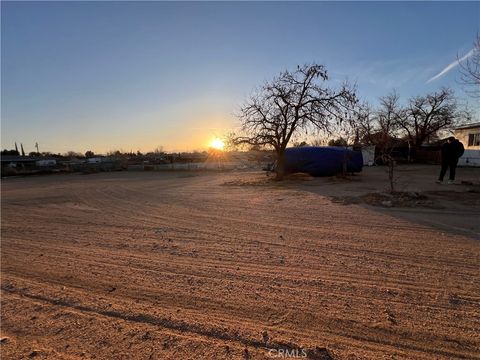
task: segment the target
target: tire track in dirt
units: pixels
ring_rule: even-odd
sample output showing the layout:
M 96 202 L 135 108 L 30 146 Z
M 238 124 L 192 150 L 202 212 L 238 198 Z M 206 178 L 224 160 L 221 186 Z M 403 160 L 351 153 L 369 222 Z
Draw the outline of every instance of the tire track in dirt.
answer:
M 221 329 L 213 327 L 207 327 L 193 323 L 189 323 L 182 321 L 174 321 L 169 318 L 161 318 L 145 314 L 129 314 L 117 311 L 96 309 L 86 306 L 73 304 L 63 300 L 56 299 L 52 299 L 39 295 L 35 295 L 24 292 L 17 292 L 5 286 L 1 289 L 7 292 L 54 305 L 61 308 L 66 308 L 70 311 L 74 311 L 83 314 L 93 314 L 111 318 L 115 318 L 137 323 L 143 323 L 157 326 L 171 330 L 190 333 L 219 340 L 239 342 L 241 344 L 255 348 L 268 349 L 266 347 L 287 349 L 290 351 L 304 347 L 294 343 L 276 342 L 267 343 L 235 333 L 230 333 L 225 329 Z M 372 342 L 377 345 L 379 344 L 390 346 L 400 346 L 405 349 L 423 352 L 427 351 L 430 354 L 440 355 L 452 358 L 467 359 L 470 358 L 458 352 L 437 350 L 433 345 L 430 349 L 421 348 L 405 343 L 401 344 L 386 340 L 372 339 L 368 337 L 359 335 L 353 336 L 349 334 L 348 338 L 352 338 L 356 340 Z M 306 349 L 308 359 L 316 359 L 318 356 L 318 347 L 314 349 Z M 351 320 L 348 325 L 352 325 Z M 474 344 L 470 345 L 473 349 Z M 385 332 L 386 328 L 381 331 Z

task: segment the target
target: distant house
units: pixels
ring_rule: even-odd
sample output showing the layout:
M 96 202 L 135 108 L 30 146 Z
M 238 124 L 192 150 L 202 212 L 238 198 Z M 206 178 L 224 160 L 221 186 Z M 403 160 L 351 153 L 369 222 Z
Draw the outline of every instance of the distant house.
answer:
M 6 167 L 15 168 L 31 168 L 35 167 L 35 164 L 38 159 L 37 157 L 28 156 L 12 155 L 5 155 L 1 157 L 1 162 L 2 168 Z
M 56 166 L 57 163 L 56 159 L 44 159 L 40 160 L 37 160 L 35 163 L 37 167 L 47 167 Z
M 34 173 L 40 170 L 47 168 L 51 168 L 55 167 L 57 163 L 56 159 L 52 158 L 43 157 L 25 156 L 7 155 L 3 155 L 1 158 L 1 166 L 2 176 L 6 176 L 19 174 L 23 174 Z
M 459 141 L 463 143 L 465 149 L 472 150 L 480 150 L 480 123 L 475 123 L 457 127 L 455 130 L 455 136 Z
M 463 143 L 465 150 L 464 154 L 459 160 L 459 165 L 467 166 L 471 166 L 480 167 L 480 123 L 474 123 L 462 126 L 455 129 L 455 136 L 459 141 Z
M 102 157 L 89 157 L 91 158 L 87 158 L 86 162 L 90 164 L 100 163 L 104 161 Z

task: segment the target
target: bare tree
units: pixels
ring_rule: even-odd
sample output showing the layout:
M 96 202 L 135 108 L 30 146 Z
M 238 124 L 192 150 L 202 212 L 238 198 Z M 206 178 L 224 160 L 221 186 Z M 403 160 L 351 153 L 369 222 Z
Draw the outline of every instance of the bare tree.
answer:
M 402 108 L 399 102 L 399 97 L 395 91 L 385 96 L 379 98 L 379 107 L 373 108 L 369 103 L 363 103 L 358 106 L 355 114 L 355 118 L 351 123 L 355 129 L 360 142 L 366 145 L 378 145 L 382 146 L 392 138 L 399 136 L 402 130 L 401 123 L 405 120 L 406 114 L 406 110 Z
M 379 99 L 380 103 L 379 107 L 375 115 L 377 118 L 377 122 L 379 127 L 379 131 L 385 136 L 391 137 L 395 137 L 398 133 L 401 127 L 402 122 L 406 119 L 406 110 L 402 108 L 399 102 L 399 96 L 394 90 L 393 92 Z
M 420 146 L 439 131 L 455 124 L 459 117 L 456 100 L 453 91 L 447 88 L 444 88 L 439 92 L 411 98 L 407 107 L 405 117 L 400 123 L 401 128 L 405 131 L 408 138 L 414 146 Z
M 380 98 L 378 107 L 374 109 L 367 103 L 359 105 L 354 124 L 358 129 L 359 136 L 362 143 L 369 145 L 375 145 L 378 149 L 378 155 L 376 160 L 380 160 L 383 164 L 387 165 L 390 190 L 393 194 L 395 190 L 395 172 L 396 162 L 393 156 L 395 141 L 401 130 L 401 124 L 405 119 L 406 115 L 406 111 L 400 104 L 398 95 L 395 91 L 385 96 Z
M 164 148 L 164 147 L 160 145 L 156 147 L 153 151 L 154 154 L 157 155 L 161 155 L 165 153 Z
M 242 133 L 233 140 L 236 144 L 243 144 L 269 146 L 275 150 L 277 158 L 277 179 L 281 180 L 284 175 L 285 167 L 284 158 L 285 150 L 295 133 L 315 128 L 328 131 L 334 121 L 341 122 L 349 115 L 349 111 L 356 103 L 355 91 L 345 84 L 338 90 L 331 89 L 325 84 L 328 79 L 327 72 L 323 65 L 313 64 L 299 67 L 294 71 L 285 71 L 271 81 L 264 84 L 241 108 L 239 116 L 242 126 Z
M 357 117 L 355 121 L 358 135 L 361 143 L 367 145 L 375 145 L 376 143 L 374 135 L 377 131 L 377 127 L 375 123 L 375 118 L 373 115 L 374 111 L 372 107 L 369 103 L 366 102 L 358 105 L 355 117 Z
M 475 97 L 480 97 L 480 36 L 478 33 L 474 42 L 474 46 L 471 51 L 471 55 L 464 60 L 458 58 L 458 61 L 461 75 L 460 82 L 468 87 L 467 93 Z
M 327 143 L 328 146 L 341 146 L 346 147 L 349 145 L 354 145 L 359 143 L 359 136 L 360 132 L 358 122 L 358 103 L 356 107 L 351 109 L 351 114 L 345 118 L 341 122 L 337 122 L 333 127 L 333 131 L 330 131 L 329 136 Z
M 393 155 L 393 151 L 395 146 L 395 142 L 402 123 L 406 118 L 406 111 L 399 103 L 399 96 L 395 91 L 385 96 L 380 98 L 380 105 L 376 112 L 376 116 L 379 129 L 379 133 L 381 141 L 381 148 L 380 155 L 382 162 L 386 164 L 388 168 L 388 176 L 391 193 L 395 192 L 395 184 L 396 180 L 395 175 L 396 161 Z

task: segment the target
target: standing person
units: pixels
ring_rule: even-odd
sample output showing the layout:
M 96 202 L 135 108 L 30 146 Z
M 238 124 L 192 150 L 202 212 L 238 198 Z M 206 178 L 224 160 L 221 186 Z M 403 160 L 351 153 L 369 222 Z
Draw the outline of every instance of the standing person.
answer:
M 453 184 L 455 177 L 456 170 L 458 159 L 462 156 L 464 152 L 464 148 L 463 144 L 452 136 L 447 139 L 447 141 L 442 146 L 441 150 L 441 154 L 442 162 L 439 178 L 436 182 L 441 184 L 448 168 L 450 171 L 448 184 Z

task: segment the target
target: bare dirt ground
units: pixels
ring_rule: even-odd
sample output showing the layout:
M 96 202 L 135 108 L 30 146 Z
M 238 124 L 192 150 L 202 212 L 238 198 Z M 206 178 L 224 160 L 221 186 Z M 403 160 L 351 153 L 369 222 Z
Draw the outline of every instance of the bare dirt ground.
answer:
M 479 219 L 480 211 L 480 169 L 459 169 L 458 178 L 474 185 L 435 185 L 438 167 L 410 166 L 399 168 L 398 187 L 405 192 L 418 192 L 423 197 L 409 199 L 408 207 L 385 206 L 370 198 L 387 187 L 383 168 L 371 168 L 349 179 L 293 179 L 280 183 L 269 181 L 263 173 L 128 172 L 85 175 L 62 175 L 2 180 L 1 305 L 1 359 L 273 359 L 284 353 L 318 359 L 479 359 L 480 305 L 480 260 Z

